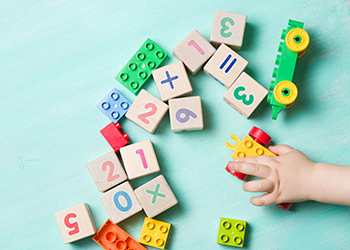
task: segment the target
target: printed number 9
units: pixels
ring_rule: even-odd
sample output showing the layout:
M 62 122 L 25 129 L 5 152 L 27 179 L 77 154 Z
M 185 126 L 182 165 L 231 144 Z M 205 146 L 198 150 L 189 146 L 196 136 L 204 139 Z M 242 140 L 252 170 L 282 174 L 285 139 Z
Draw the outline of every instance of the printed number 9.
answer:
M 181 123 L 185 123 L 189 121 L 190 117 L 193 117 L 195 120 L 197 117 L 196 113 L 194 113 L 194 112 L 190 110 L 185 108 L 180 108 L 182 109 L 177 110 L 176 115 L 176 119 Z M 184 117 L 181 116 L 184 114 Z
M 64 220 L 64 224 L 67 229 L 73 229 L 69 231 L 68 232 L 68 236 L 73 236 L 80 233 L 80 229 L 78 221 L 74 221 L 72 224 L 70 221 L 71 218 L 75 219 L 79 217 L 78 216 L 76 213 L 71 212 L 71 213 L 66 214 L 63 219 Z
M 232 27 L 235 23 L 234 20 L 229 17 L 224 17 L 221 21 L 221 25 L 222 29 L 220 31 L 220 35 L 225 38 L 227 38 L 231 36 L 232 34 L 232 32 L 227 32 L 225 31 L 229 30 L 229 26 L 226 25 L 226 22 L 229 22 Z
M 241 91 L 245 91 L 246 89 L 245 87 L 241 86 L 240 86 L 236 88 L 233 94 L 234 96 L 237 100 L 241 100 L 243 103 L 243 104 L 248 106 L 252 104 L 254 101 L 254 95 L 250 94 L 249 97 L 249 99 L 247 99 L 247 95 L 245 94 L 240 94 Z

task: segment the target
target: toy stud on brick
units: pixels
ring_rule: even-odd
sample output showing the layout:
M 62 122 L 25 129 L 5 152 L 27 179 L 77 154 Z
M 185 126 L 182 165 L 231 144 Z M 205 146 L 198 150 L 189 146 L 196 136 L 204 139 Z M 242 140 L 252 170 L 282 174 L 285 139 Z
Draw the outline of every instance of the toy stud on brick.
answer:
M 119 121 L 124 115 L 128 110 L 131 104 L 117 89 L 113 88 L 109 93 L 97 106 L 111 121 L 115 123 Z
M 148 38 L 144 43 L 117 75 L 115 78 L 133 93 L 137 93 L 141 89 L 143 85 L 150 76 L 153 70 L 157 69 L 167 56 L 167 53 L 156 44 L 152 40 Z
M 168 236 L 170 229 L 171 225 L 172 224 L 161 221 L 153 219 L 148 218 L 146 217 L 144 221 L 140 237 L 139 242 L 143 244 L 158 248 L 163 249 L 165 248 Z
M 195 75 L 209 58 L 212 56 L 215 51 L 215 48 L 195 29 L 183 40 L 173 49 L 173 53 L 175 57 L 183 62 L 188 69 L 191 74 Z
M 122 134 L 121 132 L 122 128 L 120 124 L 119 123 L 115 123 L 115 125 L 113 122 L 109 124 L 104 128 L 100 131 L 101 133 L 107 141 L 111 146 L 116 153 L 120 148 L 121 148 L 127 144 L 130 139 L 128 135 L 126 133 Z
M 93 238 L 93 240 L 106 250 L 127 250 L 131 249 L 136 250 L 147 250 L 126 232 L 118 226 L 115 224 L 109 219 L 107 219 L 107 220 L 102 227 L 101 227 Z
M 220 221 L 219 229 L 218 233 L 217 242 L 219 244 L 234 246 L 239 247 L 243 247 L 244 243 L 245 233 L 247 225 L 247 222 L 245 221 L 238 220 L 226 218 L 221 218 Z
M 211 77 L 227 89 L 231 86 L 243 71 L 248 63 L 247 61 L 227 46 L 224 44 L 222 44 L 211 58 L 206 64 L 203 69 L 204 73 Z
M 96 230 L 95 225 L 90 212 L 89 208 L 87 204 L 84 203 L 79 205 L 66 209 L 56 213 L 54 213 L 65 244 L 70 243 L 90 236 L 95 234 Z
M 262 101 L 265 97 L 267 95 L 268 91 L 251 77 L 247 74 L 244 71 L 238 78 L 233 85 L 232 85 L 224 96 L 224 101 L 246 118 L 249 118 L 250 116 Z
M 230 156 L 234 159 L 246 157 L 259 156 L 263 155 L 272 156 L 277 156 L 271 152 L 266 148 L 271 141 L 271 137 L 266 133 L 262 130 L 254 126 L 249 133 L 250 139 L 247 135 L 241 140 L 235 135 L 230 135 L 230 138 L 234 140 L 236 144 L 232 145 L 227 142 L 225 144 L 228 149 L 234 150 L 234 153 Z M 233 171 L 232 171 L 226 166 L 226 170 L 230 173 L 235 176 L 239 179 L 244 181 L 248 175 Z M 282 208 L 286 210 L 290 209 L 291 203 L 282 203 L 278 205 Z

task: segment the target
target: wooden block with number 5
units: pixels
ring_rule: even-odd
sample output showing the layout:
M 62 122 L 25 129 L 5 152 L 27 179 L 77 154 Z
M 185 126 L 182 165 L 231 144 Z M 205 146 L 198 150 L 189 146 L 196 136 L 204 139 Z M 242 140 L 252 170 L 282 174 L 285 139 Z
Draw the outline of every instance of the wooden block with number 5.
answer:
M 99 191 L 103 192 L 124 181 L 127 180 L 127 176 L 115 152 L 112 151 L 88 163 L 87 166 L 92 176 Z
M 124 165 L 124 167 L 130 180 L 150 174 L 157 172 L 160 170 L 158 162 L 151 140 L 148 139 L 144 141 L 132 144 L 122 148 L 120 150 Z
M 96 232 L 96 228 L 93 220 L 88 206 L 86 203 L 82 203 L 82 204 L 66 209 L 56 213 L 55 214 L 56 219 L 63 239 L 66 244 L 94 235 Z
M 173 53 L 175 57 L 183 62 L 188 69 L 191 74 L 194 75 L 199 71 L 204 64 L 215 52 L 215 48 L 195 29 L 183 40 L 173 49 Z
M 194 97 L 189 97 L 173 99 L 169 100 L 169 110 L 171 127 L 172 131 L 177 132 L 193 130 L 203 130 L 203 122 L 202 107 L 201 100 L 199 96 L 192 96 Z
M 250 118 L 249 117 L 265 97 L 267 95 L 268 91 L 251 77 L 247 74 L 244 71 L 240 76 L 230 88 L 224 96 L 224 101 L 226 102 L 237 111 L 246 118 Z
M 145 90 L 142 89 L 131 106 L 126 114 L 126 117 L 150 133 L 154 132 L 164 116 L 168 110 L 168 105 L 163 102 Z

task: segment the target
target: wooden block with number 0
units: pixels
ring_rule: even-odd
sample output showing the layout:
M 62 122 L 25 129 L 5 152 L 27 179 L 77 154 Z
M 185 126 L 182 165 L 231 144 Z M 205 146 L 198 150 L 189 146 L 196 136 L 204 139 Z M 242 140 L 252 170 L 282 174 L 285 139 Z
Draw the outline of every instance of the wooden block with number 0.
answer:
M 169 110 L 171 127 L 172 131 L 177 132 L 193 130 L 203 130 L 203 122 L 202 107 L 201 100 L 199 96 L 194 96 L 192 97 L 178 98 L 169 100 Z
M 267 95 L 268 91 L 251 77 L 247 74 L 244 71 L 240 76 L 230 88 L 224 96 L 224 101 L 226 102 L 237 111 L 246 118 L 250 118 L 249 117 L 265 97 Z
M 212 56 L 215 51 L 215 48 L 195 29 L 183 40 L 173 49 L 173 53 L 175 57 L 183 62 L 188 69 L 191 74 L 194 75 L 198 72 L 207 60 Z
M 99 191 L 103 192 L 120 183 L 127 180 L 127 176 L 115 152 L 112 151 L 88 163 L 87 166 L 92 176 Z
M 120 151 L 123 161 L 125 169 L 130 180 L 150 174 L 157 172 L 160 170 L 158 162 L 151 140 L 146 140 L 141 142 L 140 142 L 129 145 L 120 149 Z
M 63 239 L 66 244 L 94 235 L 96 232 L 96 228 L 93 220 L 88 206 L 86 203 L 82 203 L 82 204 L 66 209 L 56 213 L 55 214 L 56 219 Z
M 226 44 L 235 50 L 239 50 L 242 46 L 247 16 L 240 14 L 230 13 L 232 12 L 226 12 L 218 10 L 216 11 L 210 40 L 214 45 L 218 46 L 223 43 Z
M 168 105 L 163 102 L 145 90 L 142 89 L 141 91 L 134 101 L 126 114 L 126 117 L 150 133 L 154 132 L 168 110 Z

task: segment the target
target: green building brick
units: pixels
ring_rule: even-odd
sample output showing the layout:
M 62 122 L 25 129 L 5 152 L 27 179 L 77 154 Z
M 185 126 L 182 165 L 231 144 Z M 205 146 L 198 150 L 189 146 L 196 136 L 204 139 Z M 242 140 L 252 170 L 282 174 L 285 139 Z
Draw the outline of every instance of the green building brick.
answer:
M 141 89 L 143 85 L 151 75 L 153 70 L 159 67 L 159 66 L 164 60 L 168 55 L 166 52 L 150 39 L 148 38 L 128 62 L 117 75 L 115 78 L 128 89 L 135 94 Z
M 245 234 L 247 223 L 246 221 L 236 220 L 235 219 L 221 218 L 220 221 L 219 230 L 217 239 L 217 243 L 220 244 L 234 246 L 239 247 L 243 247 Z

